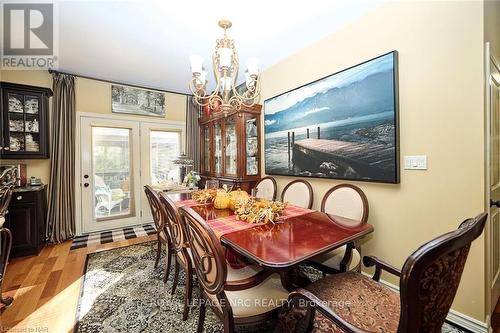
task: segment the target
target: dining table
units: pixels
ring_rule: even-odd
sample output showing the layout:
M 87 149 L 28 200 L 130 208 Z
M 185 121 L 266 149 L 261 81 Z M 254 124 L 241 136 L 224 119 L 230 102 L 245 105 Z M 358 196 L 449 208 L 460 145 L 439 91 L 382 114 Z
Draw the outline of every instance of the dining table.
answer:
M 291 288 L 307 283 L 307 279 L 301 284 L 299 280 L 306 278 L 296 272 L 300 264 L 305 264 L 314 257 L 356 241 L 373 232 L 373 226 L 367 223 L 343 217 L 303 208 L 288 204 L 277 223 L 253 224 L 239 220 L 234 212 L 229 209 L 216 209 L 212 203 L 199 203 L 193 200 L 190 193 L 174 193 L 168 194 L 178 207 L 188 206 L 201 216 L 214 232 L 223 246 L 245 258 L 245 262 L 257 265 L 272 271 L 294 273 L 296 283 Z

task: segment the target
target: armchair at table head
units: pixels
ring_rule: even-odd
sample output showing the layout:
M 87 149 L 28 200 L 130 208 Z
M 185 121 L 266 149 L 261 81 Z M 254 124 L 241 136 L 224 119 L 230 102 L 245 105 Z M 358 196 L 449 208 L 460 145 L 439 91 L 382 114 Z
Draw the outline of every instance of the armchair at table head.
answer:
M 350 272 L 332 275 L 314 282 L 304 289 L 298 289 L 289 295 L 290 306 L 281 314 L 281 321 L 284 331 L 307 332 L 314 328 L 316 332 L 341 332 L 364 333 L 376 331 L 406 333 L 440 333 L 443 324 L 456 294 L 471 244 L 482 232 L 488 215 L 483 213 L 462 223 L 457 230 L 444 234 L 426 243 L 409 256 L 401 271 L 375 257 L 364 257 L 363 261 L 366 266 L 375 266 L 376 270 L 372 279 L 361 274 Z M 382 269 L 401 278 L 399 295 L 378 281 Z M 338 306 L 348 302 L 350 306 Z

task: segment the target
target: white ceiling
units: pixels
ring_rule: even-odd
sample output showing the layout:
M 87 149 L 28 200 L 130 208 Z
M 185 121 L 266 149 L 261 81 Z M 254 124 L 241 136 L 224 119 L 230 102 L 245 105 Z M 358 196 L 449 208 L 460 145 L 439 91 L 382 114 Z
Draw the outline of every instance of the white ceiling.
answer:
M 207 0 L 170 0 L 162 1 L 58 1 L 59 23 L 59 70 L 115 81 L 187 93 L 190 76 L 189 55 L 200 54 L 205 58 L 204 66 L 209 70 L 208 80 L 213 82 L 210 59 L 215 45 L 215 39 L 222 35 L 222 30 L 216 25 L 219 18 L 229 18 L 234 24 L 228 32 L 229 37 L 234 39 L 242 68 L 246 58 L 258 57 L 261 70 L 269 67 L 379 5 L 384 0 L 334 0 L 291 1 L 255 0 L 248 1 L 228 0 L 213 1 Z

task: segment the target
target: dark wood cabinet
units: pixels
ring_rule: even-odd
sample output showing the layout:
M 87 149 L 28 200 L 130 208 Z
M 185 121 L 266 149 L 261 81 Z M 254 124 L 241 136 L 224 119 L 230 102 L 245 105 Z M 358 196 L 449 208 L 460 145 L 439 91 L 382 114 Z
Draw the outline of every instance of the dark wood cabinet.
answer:
M 43 247 L 45 243 L 45 235 L 47 208 L 46 188 L 43 184 L 42 186 L 37 186 L 22 188 L 16 188 L 13 193 L 6 217 L 5 227 L 11 230 L 13 240 L 12 243 L 11 257 L 17 257 L 29 255 L 37 255 Z
M 49 97 L 52 96 L 52 91 L 47 88 L 25 85 L 16 84 L 7 82 L 0 82 L 0 111 L 0 116 L 2 120 L 2 126 L 0 126 L 0 157 L 11 159 L 43 159 L 49 157 L 48 121 Z
M 251 108 L 242 108 L 242 110 L 228 113 L 216 112 L 208 116 L 205 115 L 199 118 L 200 129 L 201 151 L 201 168 L 202 186 L 207 179 L 218 179 L 221 185 L 225 184 L 248 191 L 253 187 L 260 177 L 260 125 L 261 105 L 256 105 Z

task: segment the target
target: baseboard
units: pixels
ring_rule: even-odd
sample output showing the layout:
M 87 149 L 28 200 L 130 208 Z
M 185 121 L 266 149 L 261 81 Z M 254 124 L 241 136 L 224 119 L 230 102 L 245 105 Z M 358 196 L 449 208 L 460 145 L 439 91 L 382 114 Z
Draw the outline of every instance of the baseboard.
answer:
M 450 322 L 466 329 L 472 332 L 477 333 L 487 333 L 489 332 L 487 323 L 482 322 L 452 309 L 451 309 L 446 319 Z M 389 288 L 399 293 L 399 287 L 393 284 L 381 279 L 380 282 Z M 361 273 L 365 275 L 371 277 L 371 275 L 364 272 Z

